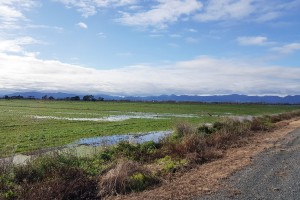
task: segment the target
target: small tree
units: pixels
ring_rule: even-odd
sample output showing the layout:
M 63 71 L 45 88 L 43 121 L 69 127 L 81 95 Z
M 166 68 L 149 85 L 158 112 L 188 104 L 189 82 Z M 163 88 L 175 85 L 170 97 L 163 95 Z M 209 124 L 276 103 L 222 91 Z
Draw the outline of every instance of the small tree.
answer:
M 83 97 L 83 101 L 95 101 L 96 100 L 93 95 L 86 95 Z
M 80 101 L 80 97 L 78 96 L 73 96 L 75 97 L 71 97 L 70 100 L 73 101 Z

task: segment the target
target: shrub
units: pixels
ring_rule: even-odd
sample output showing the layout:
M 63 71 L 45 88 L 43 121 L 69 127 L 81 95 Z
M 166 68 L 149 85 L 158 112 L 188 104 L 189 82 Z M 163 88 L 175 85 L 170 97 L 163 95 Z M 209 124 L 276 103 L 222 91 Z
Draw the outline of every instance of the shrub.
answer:
M 268 131 L 273 129 L 274 127 L 274 123 L 273 125 L 271 118 L 269 116 L 265 116 L 263 117 L 258 117 L 253 119 L 250 123 L 250 130 L 253 131 Z
M 120 160 L 115 167 L 102 176 L 100 177 L 99 184 L 99 196 L 102 197 L 119 194 L 126 194 L 133 191 L 141 191 L 150 186 L 159 183 L 158 179 L 152 175 L 152 173 L 143 167 L 138 163 L 134 161 Z
M 186 165 L 188 164 L 188 160 L 184 159 L 175 159 L 170 156 L 166 156 L 162 158 L 161 158 L 156 161 L 159 165 L 162 165 L 162 171 L 165 173 L 171 172 L 175 172 L 177 169 L 181 168 Z
M 13 171 L 13 172 L 15 176 L 15 181 L 18 183 L 24 182 L 31 183 L 43 180 L 43 179 L 53 175 L 54 174 L 60 173 L 65 176 L 65 173 L 68 169 L 81 166 L 80 165 L 80 160 L 77 156 L 70 154 L 66 154 L 55 152 L 53 154 L 41 156 L 33 160 L 25 165 L 14 166 Z
M 29 199 L 33 200 L 44 199 L 64 199 L 68 200 L 85 199 L 97 199 L 97 182 L 94 178 L 89 178 L 83 171 L 78 169 L 71 168 L 66 170 L 63 174 L 59 172 L 44 180 L 30 184 L 24 184 L 22 192 L 20 195 L 21 199 Z
M 197 132 L 195 128 L 190 124 L 185 122 L 180 123 L 176 124 L 176 136 L 180 137 L 179 138 L 184 136 L 187 135 L 193 134 Z
M 133 160 L 141 162 L 147 162 L 152 160 L 157 157 L 159 153 L 157 150 L 161 147 L 160 144 L 156 143 L 152 141 L 146 142 L 142 144 L 132 144 L 126 141 L 122 141 L 124 142 L 121 142 L 113 148 L 111 153 L 116 157 L 121 158 L 119 157 L 124 157 Z

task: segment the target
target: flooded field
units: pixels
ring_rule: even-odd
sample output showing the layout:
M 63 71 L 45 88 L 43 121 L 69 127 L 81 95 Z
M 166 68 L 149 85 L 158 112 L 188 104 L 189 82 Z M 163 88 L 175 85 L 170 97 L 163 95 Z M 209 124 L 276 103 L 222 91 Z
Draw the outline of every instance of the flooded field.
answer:
M 166 130 L 173 130 L 177 123 L 185 122 L 193 124 L 210 123 L 221 120 L 225 117 L 244 116 L 240 120 L 249 119 L 253 116 L 267 114 L 274 114 L 294 110 L 299 108 L 299 106 L 272 105 L 244 105 L 222 104 L 175 103 L 158 103 L 126 102 L 82 102 L 23 100 L 0 100 L 0 157 L 7 157 L 11 155 L 26 154 L 33 151 L 37 151 L 41 149 L 61 147 L 76 142 L 82 146 L 89 145 L 111 144 L 123 140 L 128 140 L 138 142 L 147 140 L 147 137 L 153 136 L 152 140 L 156 140 L 156 136 L 167 134 Z M 142 136 L 134 136 L 142 133 Z
M 122 141 L 127 141 L 135 144 L 139 144 L 150 141 L 158 142 L 158 141 L 171 134 L 174 131 L 156 131 L 158 132 L 153 132 L 134 134 L 124 134 L 118 135 L 104 136 L 88 138 L 83 138 L 73 143 L 67 145 L 63 147 L 60 147 L 56 149 L 42 150 L 38 152 L 29 154 L 28 155 L 24 154 L 17 154 L 6 158 L 0 159 L 0 163 L 12 163 L 17 165 L 21 165 L 34 158 L 46 154 L 50 154 L 54 152 L 59 153 L 70 153 L 74 154 L 78 156 L 86 156 L 93 155 L 103 147 L 114 145 Z

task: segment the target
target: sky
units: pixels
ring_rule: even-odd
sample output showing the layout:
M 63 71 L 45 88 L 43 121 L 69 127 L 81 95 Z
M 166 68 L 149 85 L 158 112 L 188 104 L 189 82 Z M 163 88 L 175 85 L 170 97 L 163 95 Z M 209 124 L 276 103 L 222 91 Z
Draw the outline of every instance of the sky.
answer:
M 258 95 L 300 95 L 300 0 L 0 0 L 0 93 L 32 91 L 51 92 L 70 92 L 80 94 L 101 94 L 142 96 L 167 94 L 188 95 L 214 95 L 235 94 Z

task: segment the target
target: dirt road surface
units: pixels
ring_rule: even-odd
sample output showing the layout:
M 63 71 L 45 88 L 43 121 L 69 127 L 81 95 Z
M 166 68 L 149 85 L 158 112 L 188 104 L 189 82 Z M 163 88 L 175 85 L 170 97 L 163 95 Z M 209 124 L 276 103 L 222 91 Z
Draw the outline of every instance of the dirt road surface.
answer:
M 280 141 L 273 147 L 257 155 L 251 164 L 244 169 L 236 173 L 222 183 L 223 187 L 219 192 L 194 199 L 201 200 L 229 199 L 252 200 L 256 199 L 273 200 L 296 200 L 300 199 L 300 127 L 287 135 L 287 137 Z

